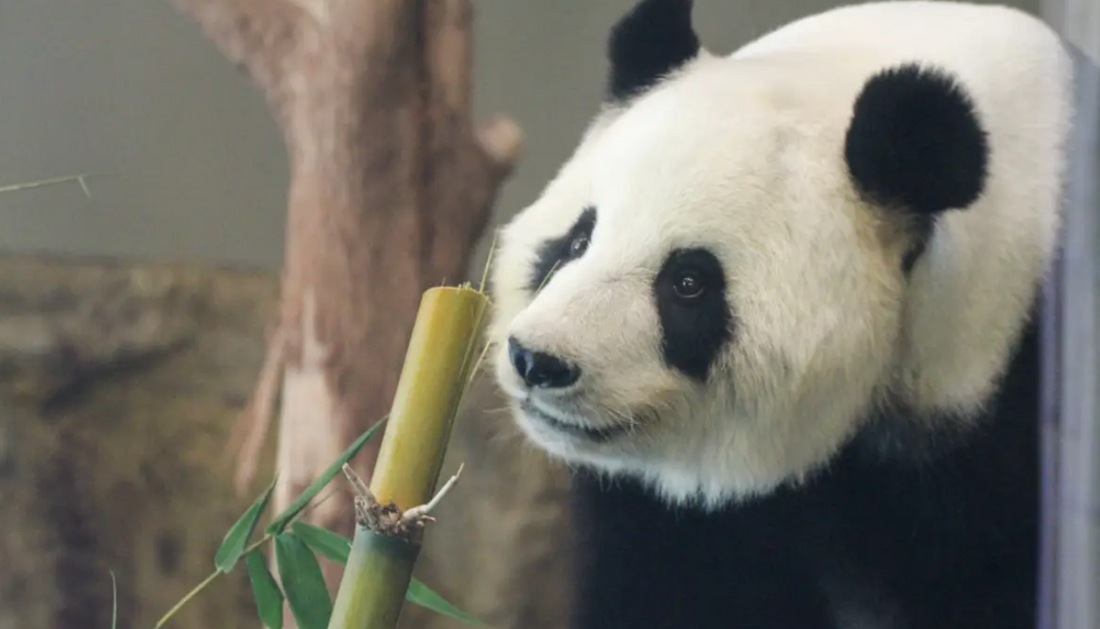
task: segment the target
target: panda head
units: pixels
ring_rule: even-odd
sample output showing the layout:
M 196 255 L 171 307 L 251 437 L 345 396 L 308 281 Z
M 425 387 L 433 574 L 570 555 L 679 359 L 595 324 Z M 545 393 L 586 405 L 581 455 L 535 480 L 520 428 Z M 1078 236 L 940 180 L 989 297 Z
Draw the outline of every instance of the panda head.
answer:
M 934 276 L 936 228 L 951 215 L 967 215 L 987 187 L 990 149 L 978 110 L 959 83 L 935 68 L 903 64 L 881 68 L 840 60 L 826 77 L 797 61 L 716 58 L 701 49 L 691 24 L 691 2 L 683 0 L 643 0 L 614 27 L 609 48 L 611 68 L 607 102 L 572 156 L 538 198 L 500 231 L 493 269 L 493 369 L 523 431 L 534 444 L 559 459 L 608 473 L 641 477 L 669 502 L 714 505 L 765 493 L 802 478 L 827 462 L 889 395 L 915 408 L 968 410 L 979 406 L 1004 361 L 1042 255 L 997 260 L 1009 275 L 1018 264 L 1020 283 L 1005 282 L 1003 303 L 991 298 L 989 312 L 952 314 L 914 293 L 951 289 L 955 275 Z M 975 335 L 963 344 L 923 343 L 942 323 Z M 992 247 L 1034 226 L 987 230 Z M 985 271 L 956 259 L 959 278 Z

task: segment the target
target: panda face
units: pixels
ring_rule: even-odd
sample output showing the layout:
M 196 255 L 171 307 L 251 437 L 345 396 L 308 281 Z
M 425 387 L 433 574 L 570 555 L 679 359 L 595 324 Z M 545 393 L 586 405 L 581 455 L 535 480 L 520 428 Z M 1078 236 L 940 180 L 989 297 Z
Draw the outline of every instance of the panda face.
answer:
M 697 47 L 684 0 L 643 0 L 612 32 L 609 102 L 544 193 L 499 232 L 492 271 L 494 372 L 521 429 L 539 448 L 566 462 L 644 479 L 669 502 L 713 507 L 772 491 L 781 484 L 799 481 L 828 462 L 881 402 L 965 413 L 980 407 L 1003 364 L 1053 242 L 1053 205 L 983 205 L 990 163 L 986 129 L 970 97 L 948 73 L 825 48 L 804 56 L 779 54 L 716 58 Z M 967 288 L 977 281 L 999 286 L 972 306 Z M 939 250 L 943 242 L 969 242 L 967 255 Z M 1041 125 L 1034 125 L 1036 155 L 1048 149 Z M 1050 168 L 1037 176 L 1053 192 L 1058 174 Z
M 517 412 L 518 424 L 535 443 L 563 459 L 648 477 L 671 499 L 719 501 L 767 490 L 823 461 L 847 435 L 890 359 L 904 278 L 895 252 L 877 232 L 872 213 L 860 204 L 841 163 L 823 159 L 843 143 L 843 128 L 817 124 L 810 116 L 776 124 L 782 94 L 729 78 L 726 70 L 700 63 L 690 75 L 600 122 L 546 192 L 501 232 L 494 270 L 496 374 Z M 725 103 L 740 103 L 733 116 Z

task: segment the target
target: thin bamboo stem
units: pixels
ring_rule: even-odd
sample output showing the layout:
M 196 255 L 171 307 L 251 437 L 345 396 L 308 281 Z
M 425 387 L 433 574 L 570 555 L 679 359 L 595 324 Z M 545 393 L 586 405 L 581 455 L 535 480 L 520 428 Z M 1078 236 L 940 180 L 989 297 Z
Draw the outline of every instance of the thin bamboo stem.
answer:
M 329 629 L 376 629 L 396 627 L 420 548 L 420 543 L 369 531 L 365 527 L 357 526 L 346 568 L 329 622 Z

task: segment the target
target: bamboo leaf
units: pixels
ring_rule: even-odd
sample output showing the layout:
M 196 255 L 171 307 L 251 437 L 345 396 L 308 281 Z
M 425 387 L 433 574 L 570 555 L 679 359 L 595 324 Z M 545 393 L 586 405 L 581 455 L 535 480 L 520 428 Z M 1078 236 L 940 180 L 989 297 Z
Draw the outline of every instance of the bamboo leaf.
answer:
M 296 520 L 291 527 L 292 534 L 300 539 L 314 551 L 334 561 L 346 565 L 350 552 L 351 544 L 348 539 L 336 533 L 300 520 Z
M 271 629 L 282 629 L 283 621 L 283 608 L 284 596 L 274 578 L 271 574 L 261 553 L 257 549 L 248 553 L 245 557 L 247 571 L 250 579 L 259 617 L 264 624 Z
M 14 192 L 46 186 L 50 186 L 71 181 L 78 181 L 82 190 L 87 198 L 91 198 L 90 192 L 85 181 L 86 175 L 69 176 L 55 177 L 41 180 L 0 186 L 0 193 L 5 193 Z
M 479 620 L 454 606 L 437 593 L 429 588 L 423 583 L 414 578 L 410 582 L 406 595 L 407 601 L 460 621 L 477 626 L 485 626 Z
M 265 491 L 245 512 L 230 529 L 227 533 L 216 553 L 214 561 L 216 569 L 224 573 L 230 572 L 244 551 L 245 547 L 269 501 L 275 485 L 274 479 Z
M 288 523 L 340 472 L 344 464 L 351 460 L 385 422 L 387 418 L 383 418 L 359 437 L 319 476 L 306 489 L 285 511 L 277 516 L 265 529 L 265 533 L 270 535 L 282 533 Z
M 301 629 L 326 629 L 332 612 L 332 602 L 319 564 L 311 549 L 302 541 L 289 533 L 281 533 L 275 537 L 276 560 L 284 592 L 291 611 Z

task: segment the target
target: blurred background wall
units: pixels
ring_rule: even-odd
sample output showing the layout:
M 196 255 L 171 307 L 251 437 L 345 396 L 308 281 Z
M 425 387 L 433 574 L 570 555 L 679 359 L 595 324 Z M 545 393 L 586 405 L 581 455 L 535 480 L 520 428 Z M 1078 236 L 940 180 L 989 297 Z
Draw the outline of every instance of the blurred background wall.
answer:
M 0 19 L 0 184 L 80 173 L 89 173 L 90 201 L 75 184 L 0 197 L 0 251 L 195 259 L 273 268 L 281 263 L 287 166 L 281 139 L 258 93 L 187 20 L 176 14 L 165 0 L 1 0 Z M 529 202 L 568 154 L 598 102 L 606 70 L 604 43 L 608 27 L 634 0 L 479 0 L 476 4 L 475 106 L 482 116 L 501 110 L 519 120 L 526 136 L 523 159 L 504 190 L 496 211 L 498 222 Z M 705 46 L 723 53 L 789 20 L 838 4 L 835 0 L 701 0 L 696 3 L 697 22 Z M 1036 14 L 1039 0 L 1009 0 L 1013 4 Z M 473 266 L 480 269 L 487 247 L 484 242 Z

